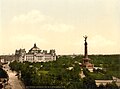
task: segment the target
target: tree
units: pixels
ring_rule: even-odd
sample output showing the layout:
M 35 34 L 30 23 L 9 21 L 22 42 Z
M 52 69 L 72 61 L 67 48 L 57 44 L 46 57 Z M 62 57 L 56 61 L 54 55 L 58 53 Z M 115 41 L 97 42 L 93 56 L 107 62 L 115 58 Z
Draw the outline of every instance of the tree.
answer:
M 105 87 L 105 89 L 119 89 L 119 87 L 114 83 L 107 83 Z
M 84 89 L 96 89 L 97 87 L 95 81 L 92 77 L 88 76 L 86 77 L 84 77 L 83 80 L 83 85 Z
M 8 78 L 8 75 L 6 71 L 1 68 L 0 69 L 0 78 Z
M 105 86 L 102 84 L 100 84 L 98 88 L 99 89 L 105 89 Z

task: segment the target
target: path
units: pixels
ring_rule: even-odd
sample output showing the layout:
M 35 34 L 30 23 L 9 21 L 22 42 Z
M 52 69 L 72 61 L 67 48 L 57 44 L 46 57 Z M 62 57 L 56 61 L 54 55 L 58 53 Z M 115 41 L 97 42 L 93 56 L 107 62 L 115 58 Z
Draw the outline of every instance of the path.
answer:
M 7 72 L 9 76 L 9 79 L 8 84 L 10 84 L 6 87 L 13 87 L 10 89 L 23 89 L 22 85 L 21 87 L 20 79 L 19 81 L 16 75 L 15 77 L 16 73 L 17 72 L 12 72 L 7 64 L 6 66 L 5 64 L 5 68 L 4 68 Z M 11 88 L 6 88 L 9 89 Z

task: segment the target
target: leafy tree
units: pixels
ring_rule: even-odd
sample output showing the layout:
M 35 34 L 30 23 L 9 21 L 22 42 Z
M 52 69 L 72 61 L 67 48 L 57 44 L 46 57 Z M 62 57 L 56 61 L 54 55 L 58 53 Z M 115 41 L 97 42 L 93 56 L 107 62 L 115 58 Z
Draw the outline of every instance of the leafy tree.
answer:
M 86 77 L 84 77 L 83 80 L 83 85 L 84 89 L 96 89 L 97 87 L 95 81 L 92 77 L 88 76 Z
M 1 68 L 0 69 L 0 78 L 8 78 L 8 75 L 6 71 Z
M 105 89 L 105 86 L 102 84 L 101 83 L 97 89 Z
M 107 83 L 105 87 L 107 89 L 119 89 L 119 87 L 114 83 Z

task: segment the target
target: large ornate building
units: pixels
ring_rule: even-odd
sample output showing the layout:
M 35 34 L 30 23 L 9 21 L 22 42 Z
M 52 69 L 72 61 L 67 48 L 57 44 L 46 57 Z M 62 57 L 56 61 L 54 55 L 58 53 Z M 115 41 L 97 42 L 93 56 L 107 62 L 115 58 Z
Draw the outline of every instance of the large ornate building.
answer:
M 49 51 L 49 52 L 48 54 L 47 50 L 42 50 L 37 47 L 35 43 L 34 46 L 30 49 L 28 53 L 26 53 L 25 49 L 16 50 L 15 53 L 16 60 L 20 61 L 21 62 L 25 61 L 32 62 L 45 62 L 52 61 L 56 60 L 56 54 L 54 49 L 53 51 L 53 49 Z

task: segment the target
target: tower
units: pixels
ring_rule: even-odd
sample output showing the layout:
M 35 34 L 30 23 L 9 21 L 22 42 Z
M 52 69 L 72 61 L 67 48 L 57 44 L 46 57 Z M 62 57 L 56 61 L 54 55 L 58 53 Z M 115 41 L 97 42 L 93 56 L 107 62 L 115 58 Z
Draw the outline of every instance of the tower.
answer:
M 86 35 L 82 37 L 86 38 L 85 39 L 84 42 L 85 40 L 84 47 L 84 56 L 82 66 L 88 68 L 89 69 L 93 69 L 93 66 L 95 66 L 88 61 L 92 60 L 89 58 L 88 57 L 88 51 L 87 44 L 88 46 L 87 39 L 88 37 Z

